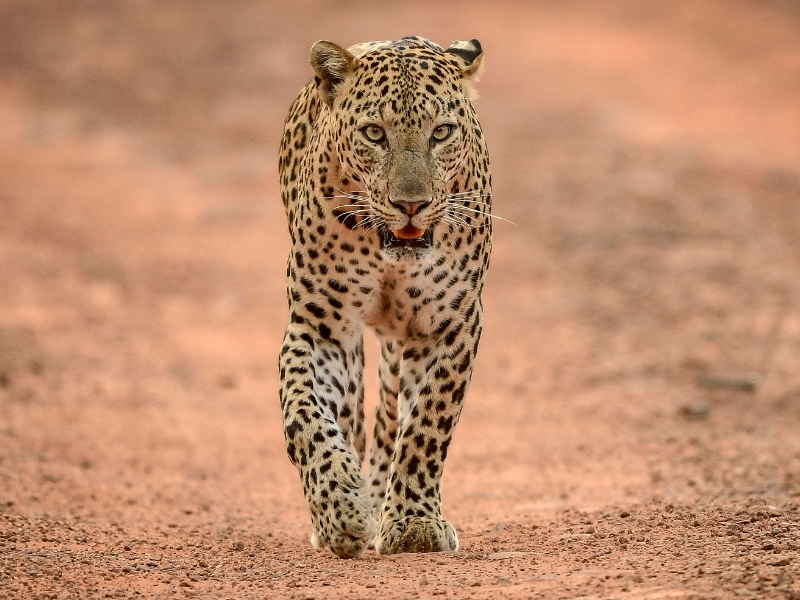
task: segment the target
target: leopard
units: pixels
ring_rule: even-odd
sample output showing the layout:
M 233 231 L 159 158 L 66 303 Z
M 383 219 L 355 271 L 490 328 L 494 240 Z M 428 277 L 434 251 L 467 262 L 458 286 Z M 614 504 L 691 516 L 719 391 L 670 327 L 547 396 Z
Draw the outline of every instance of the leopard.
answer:
M 419 35 L 396 40 L 361 43 L 346 49 L 325 39 L 314 44 L 309 57 L 314 76 L 294 100 L 286 119 L 279 152 L 279 182 L 291 240 L 286 276 L 289 319 L 279 354 L 280 397 L 286 452 L 299 473 L 312 524 L 311 544 L 343 558 L 358 558 L 369 547 L 381 553 L 456 551 L 460 545 L 455 527 L 442 517 L 441 484 L 444 466 L 471 379 L 483 324 L 482 294 L 492 246 L 490 162 L 486 142 L 473 105 L 484 54 L 478 39 L 454 41 L 447 49 Z M 367 467 L 364 371 L 364 332 L 370 327 L 379 343 L 379 393 Z

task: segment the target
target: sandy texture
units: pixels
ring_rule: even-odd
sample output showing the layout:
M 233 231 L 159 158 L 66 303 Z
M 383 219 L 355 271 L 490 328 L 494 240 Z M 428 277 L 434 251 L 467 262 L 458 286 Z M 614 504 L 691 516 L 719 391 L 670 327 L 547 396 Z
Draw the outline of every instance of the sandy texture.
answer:
M 160 1 L 79 2 L 9 0 L 0 4 L 0 598 L 577 598 L 800 598 L 800 13 L 795 2 L 374 2 Z M 285 455 L 278 407 L 276 358 L 287 313 L 283 283 L 288 237 L 277 187 L 277 144 L 287 107 L 309 76 L 307 49 L 320 37 L 346 44 L 420 33 L 440 41 L 479 37 L 488 57 L 478 108 L 493 157 L 496 213 L 517 223 L 497 222 L 492 268 L 485 294 L 486 325 L 474 379 L 444 476 L 444 514 L 459 530 L 463 548 L 454 554 L 375 556 L 345 562 L 309 546 L 310 525 L 298 477 Z M 377 352 L 369 339 L 368 367 L 374 372 Z M 377 378 L 370 374 L 368 392 L 374 406 Z

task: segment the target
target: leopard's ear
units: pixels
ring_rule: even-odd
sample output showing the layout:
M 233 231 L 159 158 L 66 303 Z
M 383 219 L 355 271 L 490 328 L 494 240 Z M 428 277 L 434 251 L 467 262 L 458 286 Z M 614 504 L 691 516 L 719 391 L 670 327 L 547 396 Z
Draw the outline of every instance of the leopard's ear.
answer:
M 312 46 L 310 54 L 310 63 L 315 72 L 318 89 L 321 98 L 328 106 L 332 106 L 337 90 L 340 85 L 355 68 L 357 64 L 357 58 L 347 50 L 330 41 L 318 41 Z
M 477 99 L 477 91 L 475 86 L 483 71 L 483 51 L 480 43 L 476 38 L 468 41 L 454 41 L 445 52 L 453 54 L 457 56 L 461 73 L 462 82 L 462 86 L 467 97 L 471 100 Z

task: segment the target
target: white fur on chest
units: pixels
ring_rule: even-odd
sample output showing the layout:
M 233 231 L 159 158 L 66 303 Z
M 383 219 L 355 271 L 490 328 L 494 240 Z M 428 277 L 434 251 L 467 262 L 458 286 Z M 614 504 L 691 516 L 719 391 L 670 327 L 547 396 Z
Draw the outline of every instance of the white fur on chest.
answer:
M 438 257 L 434 252 L 420 260 L 407 260 L 384 263 L 384 272 L 377 283 L 377 287 L 363 313 L 365 325 L 370 326 L 383 336 L 400 340 L 414 338 L 427 337 L 435 333 L 437 328 L 442 321 L 459 317 L 457 311 L 453 311 L 449 305 L 448 297 L 453 297 L 462 286 L 455 284 L 449 289 L 445 289 L 445 281 L 434 282 L 433 277 L 438 271 L 435 269 L 426 276 L 425 270 L 434 265 Z

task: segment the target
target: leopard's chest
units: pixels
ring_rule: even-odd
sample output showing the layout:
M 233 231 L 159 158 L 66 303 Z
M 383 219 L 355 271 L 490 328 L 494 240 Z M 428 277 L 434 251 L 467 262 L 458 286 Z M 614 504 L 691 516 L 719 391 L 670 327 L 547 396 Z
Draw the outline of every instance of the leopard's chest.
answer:
M 363 314 L 365 324 L 375 329 L 380 335 L 397 339 L 427 338 L 433 336 L 447 324 L 461 318 L 468 303 L 467 297 L 475 292 L 472 277 L 453 271 L 452 267 L 461 263 L 457 256 L 438 257 L 432 254 L 424 260 L 399 262 L 386 265 L 374 293 L 366 304 Z

